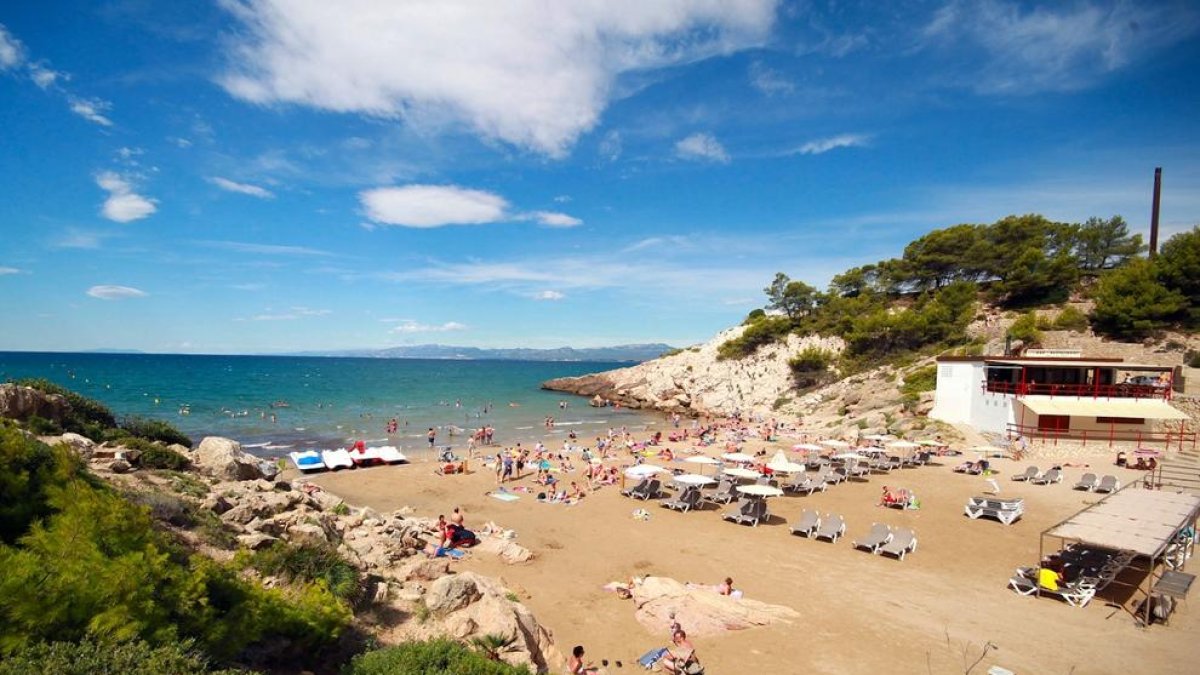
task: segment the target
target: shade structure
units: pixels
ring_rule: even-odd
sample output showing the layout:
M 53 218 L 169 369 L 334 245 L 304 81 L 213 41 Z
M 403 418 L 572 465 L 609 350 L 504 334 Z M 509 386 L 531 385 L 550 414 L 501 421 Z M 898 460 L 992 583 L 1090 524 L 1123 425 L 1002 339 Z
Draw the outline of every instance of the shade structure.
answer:
M 832 458 L 835 459 L 843 460 L 850 459 L 863 459 L 862 455 L 858 453 L 854 452 L 843 452 L 833 455 Z
M 878 441 L 887 441 L 895 439 L 893 436 L 884 434 L 872 434 L 861 437 L 867 440 Z
M 821 445 L 831 448 L 840 449 L 848 448 L 852 447 L 850 443 L 836 439 L 829 439 L 820 441 Z
M 692 463 L 710 465 L 716 465 L 721 464 L 721 461 L 715 458 L 705 455 L 696 455 L 685 458 L 683 461 Z
M 768 485 L 761 485 L 756 484 L 750 485 L 737 486 L 737 490 L 744 494 L 766 497 L 781 496 L 785 493 L 779 488 Z
M 640 478 L 649 476 L 661 472 L 666 471 L 664 468 L 648 464 L 639 464 L 625 470 L 625 476 Z
M 902 440 L 888 443 L 886 447 L 890 449 L 903 450 L 909 450 L 918 448 L 920 445 L 913 442 Z
M 1189 416 L 1164 401 L 1156 399 L 1100 399 L 1042 396 L 1028 396 L 1018 400 L 1028 409 L 1038 415 L 1059 415 L 1093 417 L 1104 417 L 1167 420 L 1188 420 Z
M 716 482 L 712 477 L 705 476 L 697 474 L 685 474 L 673 477 L 674 482 L 686 485 L 691 485 L 700 486 L 712 484 Z
M 723 473 L 726 475 L 742 478 L 755 479 L 761 476 L 759 472 L 747 469 L 734 467 L 725 469 Z
M 790 461 L 781 450 L 768 462 L 767 467 L 774 472 L 787 473 L 793 473 L 805 471 L 805 465 Z
M 726 453 L 722 455 L 722 458 L 728 461 L 736 463 L 752 463 L 756 461 L 756 458 L 750 455 L 738 452 L 734 452 L 732 453 Z
M 819 452 L 825 449 L 823 446 L 810 443 L 801 443 L 792 446 L 793 451 L 808 451 Z
M 943 442 L 928 439 L 924 439 L 916 442 L 922 446 L 933 447 L 937 447 L 947 445 Z

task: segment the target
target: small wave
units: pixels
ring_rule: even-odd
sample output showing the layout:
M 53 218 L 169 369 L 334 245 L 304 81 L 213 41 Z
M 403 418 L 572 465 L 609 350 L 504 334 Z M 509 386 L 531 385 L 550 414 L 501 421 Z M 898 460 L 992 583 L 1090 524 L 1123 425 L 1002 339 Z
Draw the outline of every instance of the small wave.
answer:
M 292 444 L 267 444 L 262 446 L 265 449 L 273 450 L 282 449 L 287 449 L 295 446 Z
M 529 430 L 533 428 L 532 426 L 519 426 L 514 428 L 517 430 Z
M 298 427 L 293 429 L 295 430 L 293 431 L 301 432 L 306 431 L 306 428 L 304 427 Z
M 270 442 L 261 442 L 263 443 L 243 444 L 242 445 L 243 448 L 265 448 L 270 447 Z

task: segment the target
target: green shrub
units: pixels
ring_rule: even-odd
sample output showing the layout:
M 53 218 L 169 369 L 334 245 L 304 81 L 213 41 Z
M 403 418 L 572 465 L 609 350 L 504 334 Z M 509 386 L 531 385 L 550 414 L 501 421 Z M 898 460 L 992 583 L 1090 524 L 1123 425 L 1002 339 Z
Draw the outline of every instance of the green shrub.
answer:
M 161 675 L 185 675 L 219 673 L 230 675 L 246 671 L 212 671 L 207 659 L 193 650 L 191 643 L 171 644 L 155 647 L 143 641 L 107 642 L 84 640 L 79 642 L 56 642 L 35 644 L 16 652 L 0 663 L 0 675 L 80 675 L 133 673 Z
M 904 376 L 904 383 L 900 389 L 903 394 L 917 394 L 928 391 L 932 391 L 936 388 L 937 374 L 937 365 L 931 365 L 912 371 Z
M 131 435 L 153 441 L 158 441 L 168 445 L 177 444 L 189 447 L 193 444 L 191 439 L 179 431 L 171 424 L 163 420 L 149 419 L 136 416 L 127 416 L 121 420 L 119 428 L 127 432 Z
M 17 385 L 30 387 L 46 394 L 56 394 L 64 397 L 71 409 L 62 425 L 65 430 L 80 434 L 94 439 L 99 438 L 104 429 L 115 427 L 116 421 L 111 411 L 105 406 L 97 401 L 85 397 L 48 380 L 40 378 L 28 378 L 14 381 Z
M 414 641 L 357 655 L 343 671 L 344 675 L 396 675 L 403 674 L 444 675 L 531 675 L 531 671 L 523 666 L 512 666 L 502 662 L 489 659 L 483 655 L 471 650 L 459 643 L 448 639 L 436 639 L 422 642 Z
M 208 495 L 210 488 L 208 484 L 192 475 L 176 471 L 167 470 L 166 474 L 170 479 L 170 483 L 171 489 L 177 493 L 186 495 L 197 498 L 202 498 Z
M 833 354 L 818 347 L 809 347 L 804 350 L 789 360 L 788 364 L 797 387 L 802 388 L 814 387 L 829 381 L 832 377 L 829 368 L 836 358 Z
M 127 493 L 128 499 L 132 502 L 143 506 L 147 508 L 151 517 L 157 521 L 166 522 L 179 527 L 192 527 L 196 522 L 196 509 L 188 502 L 176 496 L 159 492 L 143 491 Z
M 27 438 L 12 422 L 0 421 L 0 543 L 11 544 L 26 533 L 34 523 L 52 515 L 56 511 L 50 502 L 54 489 L 80 474 L 83 465 L 80 459 L 62 444 L 52 448 L 34 439 Z
M 1021 340 L 1026 346 L 1040 344 L 1041 338 L 1041 334 L 1037 326 L 1037 319 L 1034 312 L 1027 312 L 1019 317 L 1009 328 L 1008 335 L 1017 340 Z
M 754 354 L 760 347 L 779 341 L 791 331 L 793 325 L 791 321 L 784 317 L 765 317 L 750 324 L 739 337 L 731 339 L 721 344 L 718 348 L 718 359 L 740 359 Z
M 1052 330 L 1055 328 L 1054 321 L 1048 316 L 1037 314 L 1035 320 L 1035 325 L 1038 330 Z
M 1084 331 L 1089 326 L 1086 314 L 1072 306 L 1066 306 L 1055 319 L 1053 323 L 1053 328 L 1059 330 Z
M 279 576 L 289 581 L 322 582 L 334 596 L 354 603 L 361 595 L 362 583 L 358 571 L 333 548 L 329 546 L 294 545 L 283 542 L 277 542 L 269 547 L 242 557 L 244 564 L 257 570 L 266 575 Z
M 32 433 L 39 436 L 44 436 L 59 435 L 63 433 L 62 427 L 58 422 L 33 415 L 26 420 L 26 427 Z
M 153 444 L 143 449 L 137 459 L 137 465 L 143 468 L 179 471 L 190 465 L 189 458 L 171 449 L 157 445 Z

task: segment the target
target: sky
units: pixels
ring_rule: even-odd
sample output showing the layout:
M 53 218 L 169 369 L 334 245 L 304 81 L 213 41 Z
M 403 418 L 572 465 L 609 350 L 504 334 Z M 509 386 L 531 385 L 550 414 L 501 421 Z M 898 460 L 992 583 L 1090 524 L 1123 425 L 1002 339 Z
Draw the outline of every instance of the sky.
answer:
M 1162 237 L 1200 224 L 1200 8 L 1191 2 L 946 0 L 897 3 L 748 0 L 511 0 L 504 2 L 372 0 L 48 1 L 0 6 L 0 349 L 64 351 L 112 348 L 185 353 L 263 353 L 436 343 L 488 347 L 589 347 L 654 341 L 683 346 L 707 340 L 765 302 L 763 290 L 777 271 L 822 288 L 842 269 L 899 255 L 906 243 L 932 229 L 1032 212 L 1069 222 L 1120 214 L 1139 232 L 1147 232 L 1154 167 L 1163 166 Z

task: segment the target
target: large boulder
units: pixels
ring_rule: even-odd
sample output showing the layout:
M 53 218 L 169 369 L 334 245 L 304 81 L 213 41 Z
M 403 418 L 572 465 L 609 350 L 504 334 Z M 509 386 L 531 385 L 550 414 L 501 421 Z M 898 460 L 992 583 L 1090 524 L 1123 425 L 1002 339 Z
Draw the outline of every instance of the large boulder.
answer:
M 495 536 L 489 536 L 481 539 L 479 544 L 474 548 L 474 552 L 492 554 L 497 556 L 509 565 L 527 562 L 533 558 L 533 552 L 511 540 Z
M 773 605 L 753 600 L 720 595 L 711 587 L 686 585 L 673 579 L 661 577 L 648 577 L 633 586 L 632 595 L 637 608 L 635 616 L 640 623 L 652 632 L 666 632 L 673 621 L 677 621 L 690 635 L 703 636 L 766 625 L 782 621 L 786 622 L 799 617 L 799 613 L 786 606 Z
M 201 470 L 223 480 L 239 481 L 274 478 L 264 473 L 261 460 L 243 451 L 239 442 L 220 437 L 207 437 L 202 440 L 191 458 L 194 464 Z
M 6 383 L 0 385 L 0 417 L 25 421 L 34 416 L 60 423 L 71 410 L 71 406 L 62 395 L 47 394 L 32 388 Z

